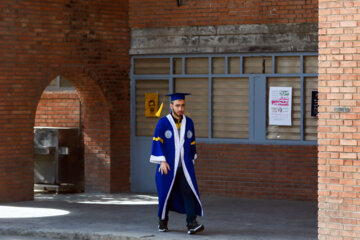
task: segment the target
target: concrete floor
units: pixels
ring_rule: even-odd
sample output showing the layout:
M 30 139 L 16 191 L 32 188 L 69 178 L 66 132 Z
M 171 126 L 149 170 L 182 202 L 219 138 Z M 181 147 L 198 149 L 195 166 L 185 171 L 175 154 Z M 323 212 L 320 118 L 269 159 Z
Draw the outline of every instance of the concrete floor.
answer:
M 151 240 L 155 239 L 166 240 L 192 239 L 241 240 L 317 240 L 317 202 L 310 202 L 275 200 L 260 200 L 202 196 L 205 216 L 197 219 L 205 225 L 205 231 L 198 234 L 190 236 L 186 234 L 185 215 L 170 213 L 169 232 L 161 233 L 157 232 L 157 199 L 155 195 L 137 194 L 77 194 L 65 195 L 37 194 L 34 201 L 20 202 L 8 204 L 0 204 L 0 240 L 45 240 L 65 239 L 94 240 L 134 240 L 142 239 Z

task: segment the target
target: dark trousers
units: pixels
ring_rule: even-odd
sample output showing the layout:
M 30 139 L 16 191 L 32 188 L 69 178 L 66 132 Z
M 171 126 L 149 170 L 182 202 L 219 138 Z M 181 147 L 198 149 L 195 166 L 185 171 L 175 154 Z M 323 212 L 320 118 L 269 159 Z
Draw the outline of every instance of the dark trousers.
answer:
M 196 219 L 196 209 L 195 211 L 196 203 L 196 198 L 187 181 L 184 174 L 182 167 L 179 167 L 176 175 L 174 184 L 173 189 L 177 189 L 181 191 L 181 196 L 183 199 L 186 215 L 187 215 L 186 220 L 187 224 L 188 224 Z M 165 220 L 168 220 L 168 216 L 169 208 L 167 207 Z

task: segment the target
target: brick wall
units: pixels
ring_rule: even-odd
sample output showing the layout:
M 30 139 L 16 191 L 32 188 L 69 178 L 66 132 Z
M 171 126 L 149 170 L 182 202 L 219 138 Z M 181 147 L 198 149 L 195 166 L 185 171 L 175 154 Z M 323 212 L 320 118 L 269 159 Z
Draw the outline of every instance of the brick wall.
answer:
M 359 212 L 360 206 L 360 164 L 359 160 L 360 142 L 360 122 L 359 118 L 360 114 L 359 90 L 360 82 L 360 40 L 359 36 L 360 30 L 360 1 L 341 1 L 319 0 L 319 7 L 319 111 L 318 134 L 319 152 L 318 156 L 319 170 L 319 189 L 318 193 L 319 209 L 319 239 L 359 239 L 360 233 L 360 216 Z
M 270 145 L 252 145 L 230 144 L 197 144 L 197 149 L 199 157 L 196 161 L 196 167 L 198 182 L 201 194 L 212 195 L 234 196 L 238 197 L 255 198 L 309 200 L 316 200 L 317 196 L 317 146 L 292 146 Z
M 318 6 L 318 0 L 283 0 L 275 1 L 271 0 L 233 1 L 211 0 L 182 0 L 183 6 L 177 7 L 177 0 L 164 0 L 160 1 L 154 0 L 130 0 L 129 5 L 130 27 L 133 28 L 158 27 L 175 26 L 191 26 L 214 25 L 243 24 L 284 23 L 296 23 L 317 22 L 318 18 L 317 12 Z
M 290 1 L 258 1 L 183 0 L 183 5 L 178 7 L 176 0 L 157 1 L 153 0 L 129 0 L 129 23 L 131 30 L 131 54 L 138 55 L 155 54 L 153 55 L 168 54 L 220 53 L 231 53 L 300 52 L 317 52 L 317 38 L 318 0 Z M 199 159 L 196 164 L 198 181 L 201 194 L 259 198 L 309 200 L 317 200 L 317 146 L 285 146 L 263 145 L 219 144 L 198 144 Z
M 129 190 L 130 141 L 129 90 L 129 74 L 130 64 L 128 53 L 130 41 L 128 23 L 128 1 L 100 1 L 68 0 L 56 1 L 26 0 L 21 1 L 3 0 L 0 4 L 0 36 L 0 123 L 2 127 L 0 133 L 0 201 L 15 201 L 33 199 L 33 132 L 36 110 L 43 91 L 50 81 L 60 74 L 71 82 L 76 89 L 82 102 L 85 156 L 85 190 L 89 192 L 105 192 Z
M 49 92 L 51 91 L 45 91 L 42 95 L 36 110 L 35 126 L 50 127 L 62 127 L 79 128 L 80 122 L 80 100 L 78 96 L 75 91 L 69 91 L 65 92 L 61 91 Z

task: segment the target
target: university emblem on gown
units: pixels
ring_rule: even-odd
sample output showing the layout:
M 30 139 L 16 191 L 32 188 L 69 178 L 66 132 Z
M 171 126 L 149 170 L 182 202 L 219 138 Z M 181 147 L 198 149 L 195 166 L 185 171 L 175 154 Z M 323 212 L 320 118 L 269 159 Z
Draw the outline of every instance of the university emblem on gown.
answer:
M 187 133 L 187 138 L 190 139 L 193 137 L 193 134 L 191 130 L 188 130 Z
M 165 131 L 165 134 L 164 134 L 167 139 L 170 139 L 172 137 L 172 133 L 171 130 L 169 130 Z

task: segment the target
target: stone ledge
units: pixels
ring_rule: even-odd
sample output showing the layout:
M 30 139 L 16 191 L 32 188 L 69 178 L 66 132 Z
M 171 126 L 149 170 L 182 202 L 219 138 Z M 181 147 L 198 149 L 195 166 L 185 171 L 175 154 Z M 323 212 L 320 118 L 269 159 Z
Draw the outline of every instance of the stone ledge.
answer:
M 134 55 L 147 54 L 163 54 L 186 53 L 234 53 L 255 52 L 259 53 L 264 52 L 302 52 L 306 51 L 315 52 L 318 50 L 318 25 L 314 23 L 306 24 L 267 24 L 209 26 L 193 27 L 182 27 L 150 28 L 144 29 L 132 29 L 131 34 L 131 45 L 130 54 Z

